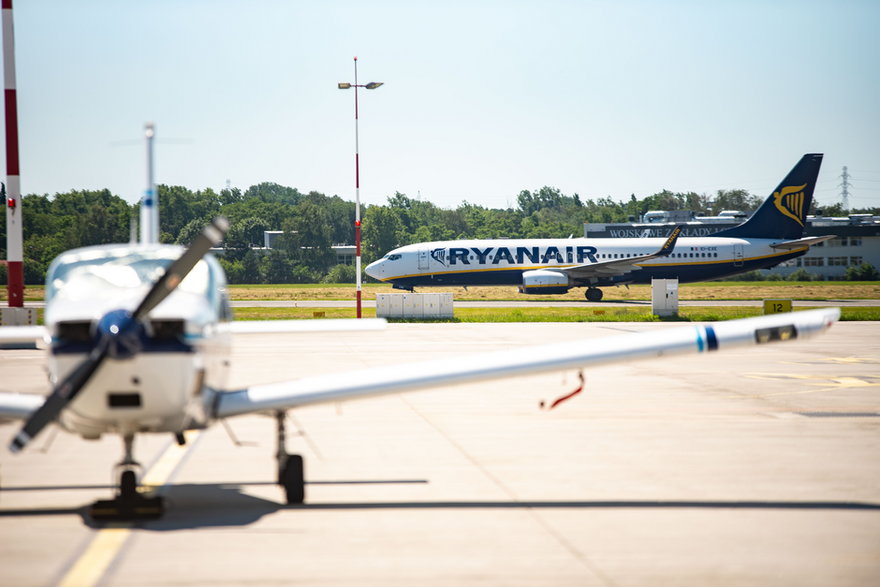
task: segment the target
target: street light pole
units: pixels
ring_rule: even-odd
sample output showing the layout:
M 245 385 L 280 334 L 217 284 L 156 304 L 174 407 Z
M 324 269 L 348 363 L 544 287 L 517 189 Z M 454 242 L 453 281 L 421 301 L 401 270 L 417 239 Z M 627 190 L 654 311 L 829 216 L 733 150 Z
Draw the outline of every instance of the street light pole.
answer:
M 355 104 L 355 188 L 356 203 L 355 228 L 356 252 L 355 262 L 356 268 L 356 318 L 362 318 L 362 289 L 361 266 L 361 223 L 359 189 L 359 143 L 358 120 L 358 88 L 375 89 L 383 85 L 383 82 L 372 82 L 362 85 L 358 85 L 357 72 L 357 57 L 354 57 L 354 83 L 341 82 L 337 85 L 339 89 L 347 89 L 354 88 Z

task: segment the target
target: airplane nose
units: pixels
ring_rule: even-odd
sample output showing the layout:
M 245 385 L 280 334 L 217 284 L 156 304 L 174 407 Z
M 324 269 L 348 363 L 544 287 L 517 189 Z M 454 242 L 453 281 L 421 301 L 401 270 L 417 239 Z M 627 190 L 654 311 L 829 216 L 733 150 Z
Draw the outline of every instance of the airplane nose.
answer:
M 365 271 L 367 275 L 375 279 L 380 279 L 381 270 L 379 270 L 382 263 L 381 259 L 371 263 L 366 267 Z

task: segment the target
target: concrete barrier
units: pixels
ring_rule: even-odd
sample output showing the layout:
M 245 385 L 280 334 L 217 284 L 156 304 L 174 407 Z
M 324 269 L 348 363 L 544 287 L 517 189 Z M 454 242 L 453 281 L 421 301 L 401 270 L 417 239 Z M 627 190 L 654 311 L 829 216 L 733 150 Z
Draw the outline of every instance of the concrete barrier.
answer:
M 425 318 L 432 319 L 453 317 L 453 304 L 452 293 L 381 293 L 376 295 L 376 316 L 384 318 Z

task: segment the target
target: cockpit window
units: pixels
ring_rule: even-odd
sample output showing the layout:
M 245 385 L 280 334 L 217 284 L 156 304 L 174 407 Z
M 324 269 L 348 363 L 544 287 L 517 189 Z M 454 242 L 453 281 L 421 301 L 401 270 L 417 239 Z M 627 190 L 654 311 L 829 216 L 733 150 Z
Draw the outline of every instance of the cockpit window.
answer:
M 118 250 L 92 250 L 79 254 L 67 254 L 62 262 L 54 263 L 50 269 L 47 278 L 46 297 L 47 301 L 63 288 L 74 297 L 92 295 L 96 289 L 105 288 L 122 289 L 137 288 L 153 284 L 175 260 L 179 252 L 172 249 L 139 250 L 130 248 Z M 178 289 L 204 295 L 210 293 L 211 277 L 206 262 L 202 259 L 181 283 Z
M 392 261 L 400 259 L 403 256 L 400 254 L 390 254 L 386 256 L 387 260 Z

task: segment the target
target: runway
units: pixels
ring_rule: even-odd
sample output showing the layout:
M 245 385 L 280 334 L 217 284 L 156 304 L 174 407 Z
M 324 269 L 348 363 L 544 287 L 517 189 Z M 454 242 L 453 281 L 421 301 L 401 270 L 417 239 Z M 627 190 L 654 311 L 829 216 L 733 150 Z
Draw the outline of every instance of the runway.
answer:
M 274 484 L 274 433 L 271 419 L 253 415 L 227 421 L 239 447 L 221 425 L 200 434 L 175 454 L 171 437 L 139 437 L 135 455 L 163 486 L 169 510 L 163 520 L 119 528 L 98 528 L 84 515 L 86 505 L 111 494 L 112 467 L 121 455 L 121 441 L 111 437 L 89 443 L 63 433 L 41 435 L 23 455 L 4 450 L 18 425 L 0 425 L 0 585 L 92 584 L 109 585 L 301 584 L 308 585 L 864 585 L 880 583 L 880 337 L 875 322 L 846 322 L 835 325 L 828 334 L 807 341 L 589 369 L 584 392 L 549 412 L 538 405 L 570 392 L 579 382 L 574 372 L 471 385 L 298 410 L 290 414 L 288 449 L 306 456 L 307 504 L 298 508 L 282 505 L 282 490 Z M 451 360 L 470 353 L 668 327 L 658 323 L 392 324 L 384 332 L 364 334 L 248 335 L 236 340 L 233 385 L 280 380 L 307 374 L 430 358 Z M 39 392 L 44 378 L 40 351 L 0 351 L 0 389 Z

